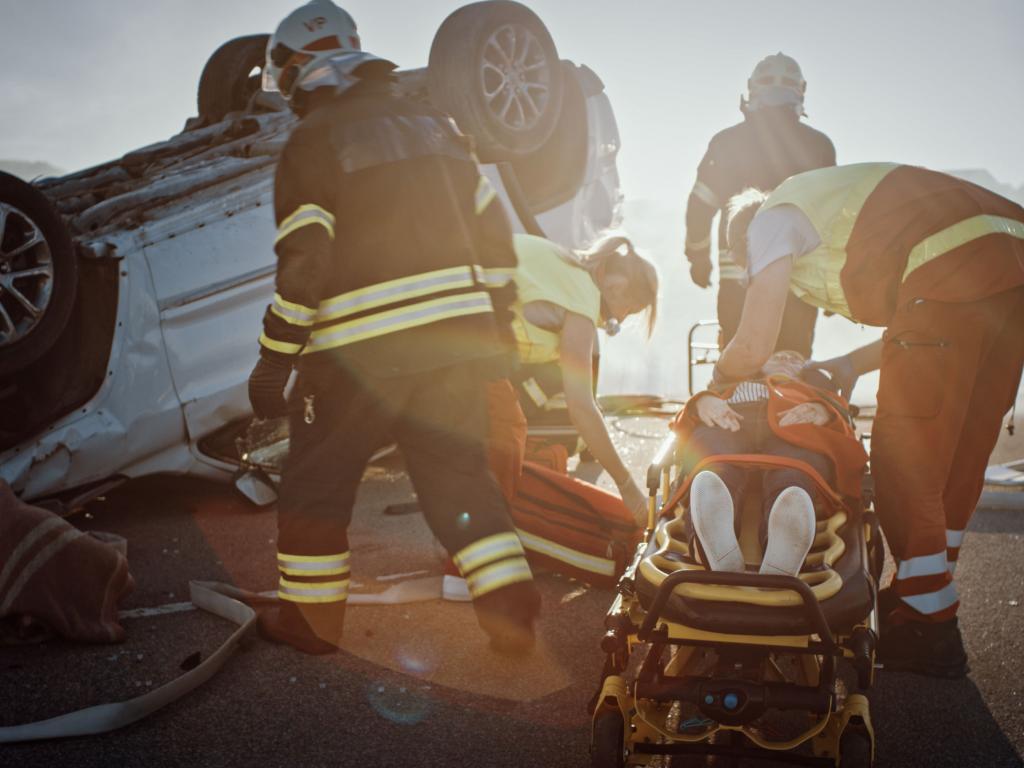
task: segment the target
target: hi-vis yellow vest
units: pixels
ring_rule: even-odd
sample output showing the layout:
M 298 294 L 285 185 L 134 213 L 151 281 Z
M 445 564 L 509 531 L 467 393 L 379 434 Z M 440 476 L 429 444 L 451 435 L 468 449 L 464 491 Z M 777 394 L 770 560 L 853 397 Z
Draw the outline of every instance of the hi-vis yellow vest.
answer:
M 600 291 L 587 270 L 569 263 L 561 254 L 559 246 L 541 237 L 517 233 L 514 237 L 514 245 L 518 261 L 514 279 L 518 290 L 517 300 L 513 307 L 514 318 L 513 325 L 520 361 L 524 363 L 543 363 L 559 360 L 559 333 L 546 330 L 526 321 L 523 307 L 530 302 L 543 301 L 590 319 L 597 327 L 600 323 Z
M 788 178 L 764 202 L 764 209 L 785 204 L 795 205 L 808 217 L 822 241 L 817 249 L 794 260 L 790 285 L 794 293 L 806 302 L 867 324 L 886 325 L 911 274 L 915 272 L 912 289 L 915 295 L 939 301 L 971 301 L 1024 283 L 1024 208 L 992 192 L 962 180 L 922 168 L 889 163 L 865 163 L 814 170 Z M 948 271 L 937 263 L 923 271 L 921 267 L 947 254 Z

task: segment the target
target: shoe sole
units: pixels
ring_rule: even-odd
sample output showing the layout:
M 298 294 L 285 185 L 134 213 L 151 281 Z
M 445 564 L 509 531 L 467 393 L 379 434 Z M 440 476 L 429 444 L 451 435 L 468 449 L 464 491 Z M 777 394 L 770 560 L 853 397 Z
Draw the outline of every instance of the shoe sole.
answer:
M 805 490 L 795 487 L 790 487 L 782 491 L 775 501 L 769 514 L 767 544 L 759 573 L 797 576 L 813 543 L 816 528 L 813 502 Z
M 709 471 L 702 471 L 693 479 L 690 495 L 690 514 L 694 529 L 703 549 L 709 569 L 716 571 L 744 572 L 745 562 L 735 533 L 733 500 L 728 488 L 717 475 Z

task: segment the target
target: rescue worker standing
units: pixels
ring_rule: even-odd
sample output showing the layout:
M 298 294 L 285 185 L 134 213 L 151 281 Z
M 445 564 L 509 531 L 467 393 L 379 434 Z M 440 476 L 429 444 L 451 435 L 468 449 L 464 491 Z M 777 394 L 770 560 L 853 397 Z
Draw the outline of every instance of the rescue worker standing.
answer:
M 779 52 L 760 61 L 748 81 L 749 98 L 740 100 L 745 120 L 714 135 L 698 168 L 696 182 L 687 202 L 685 252 L 690 264 L 691 279 L 701 288 L 709 288 L 711 280 L 711 225 L 716 214 L 722 211 L 718 228 L 719 282 L 717 310 L 721 333 L 720 344 L 723 349 L 733 337 L 739 324 L 745 292 L 744 271 L 731 257 L 726 246 L 724 208 L 729 199 L 748 188 L 769 191 L 791 175 L 836 164 L 835 147 L 826 135 L 801 122 L 806 84 L 797 61 Z M 810 357 L 817 314 L 816 308 L 791 297 L 787 305 L 776 350 L 795 350 L 805 357 Z
M 500 206 L 483 204 L 494 194 L 480 175 L 465 138 L 442 112 L 397 96 L 391 87 L 393 64 L 361 51 L 355 25 L 346 12 L 326 0 L 315 0 L 286 17 L 269 42 L 265 87 L 276 87 L 302 119 L 281 153 L 275 181 L 277 292 L 265 315 L 260 360 L 250 377 L 250 398 L 257 417 L 290 416 L 290 453 L 282 475 L 278 525 L 279 607 L 260 617 L 264 635 L 309 653 L 333 653 L 341 640 L 349 578 L 348 525 L 358 485 L 371 453 L 393 437 L 401 450 L 429 525 L 466 577 L 480 623 L 498 649 L 516 651 L 530 647 L 540 597 L 486 458 L 486 380 L 507 374 L 508 345 L 502 342 L 498 322 L 515 296 L 510 280 L 516 264 L 509 225 Z M 286 405 L 284 390 L 295 365 L 299 375 Z
M 953 580 L 960 545 L 983 486 L 985 469 L 1006 413 L 1014 402 L 1024 361 L 1024 207 L 971 183 L 923 168 L 885 163 L 866 163 L 808 172 L 788 179 L 771 194 L 737 206 L 728 226 L 729 243 L 751 276 L 739 330 L 715 367 L 718 380 L 738 379 L 760 367 L 775 345 L 787 295 L 792 291 L 807 302 L 866 324 L 887 327 L 882 340 L 840 358 L 813 365 L 832 373 L 848 395 L 857 375 L 880 368 L 877 414 L 872 427 L 871 458 L 876 508 L 898 567 L 892 586 L 878 601 L 882 609 L 879 657 L 886 667 L 945 677 L 964 676 L 968 664 L 956 618 L 959 601 Z

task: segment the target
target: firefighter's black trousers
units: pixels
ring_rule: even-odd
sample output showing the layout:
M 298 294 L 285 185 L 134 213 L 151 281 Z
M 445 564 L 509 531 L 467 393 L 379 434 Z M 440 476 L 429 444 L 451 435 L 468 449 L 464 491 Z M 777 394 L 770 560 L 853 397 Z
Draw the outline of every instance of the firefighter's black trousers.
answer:
M 489 469 L 485 446 L 487 419 L 484 363 L 464 362 L 450 367 L 391 378 L 366 377 L 338 367 L 304 366 L 289 399 L 290 449 L 280 485 L 278 550 L 283 584 L 292 583 L 291 597 L 283 586 L 280 597 L 298 602 L 341 602 L 347 592 L 348 528 L 357 488 L 372 452 L 393 440 L 398 444 L 430 529 L 460 565 L 475 598 L 514 583 L 532 580 L 508 513 L 506 503 Z

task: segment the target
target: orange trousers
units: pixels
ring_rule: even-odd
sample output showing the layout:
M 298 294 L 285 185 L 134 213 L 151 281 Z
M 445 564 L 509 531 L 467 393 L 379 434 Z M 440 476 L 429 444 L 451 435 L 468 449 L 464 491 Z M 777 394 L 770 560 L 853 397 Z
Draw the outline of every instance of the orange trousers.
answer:
M 589 483 L 524 460 L 527 437 L 527 423 L 513 386 L 507 380 L 488 384 L 489 425 L 488 452 L 491 469 L 509 504 L 511 516 L 530 563 L 603 587 L 613 587 L 631 558 L 642 533 L 626 506 L 619 497 Z
M 907 620 L 943 621 L 955 617 L 959 604 L 953 578 L 963 536 L 983 489 L 985 469 L 1002 427 L 1003 418 L 1015 400 L 1024 361 L 1024 289 L 1018 288 L 973 302 L 951 303 L 917 300 L 898 308 L 884 336 L 877 414 L 872 430 L 871 463 L 875 480 L 876 508 L 899 569 L 892 587 L 901 600 L 897 614 Z

